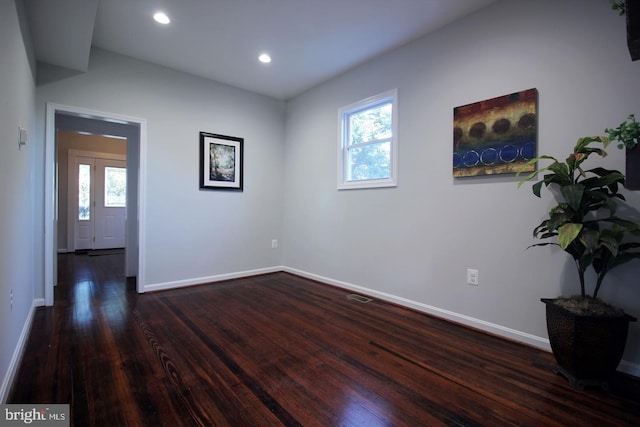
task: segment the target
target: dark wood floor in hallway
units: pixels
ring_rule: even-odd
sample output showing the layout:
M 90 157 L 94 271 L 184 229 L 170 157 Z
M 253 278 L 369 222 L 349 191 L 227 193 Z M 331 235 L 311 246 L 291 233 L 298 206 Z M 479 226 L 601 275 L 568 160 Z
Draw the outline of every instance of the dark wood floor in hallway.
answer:
M 59 278 L 54 307 L 37 309 L 25 354 L 8 403 L 70 403 L 72 425 L 84 426 L 452 426 L 640 426 L 640 380 L 619 374 L 608 393 L 598 389 L 573 390 L 562 377 L 552 374 L 552 355 L 378 300 L 362 303 L 347 298 L 349 292 L 285 273 L 278 273 L 188 288 L 138 295 L 132 282 L 123 279 L 123 255 L 96 256 L 65 254 L 59 258 Z

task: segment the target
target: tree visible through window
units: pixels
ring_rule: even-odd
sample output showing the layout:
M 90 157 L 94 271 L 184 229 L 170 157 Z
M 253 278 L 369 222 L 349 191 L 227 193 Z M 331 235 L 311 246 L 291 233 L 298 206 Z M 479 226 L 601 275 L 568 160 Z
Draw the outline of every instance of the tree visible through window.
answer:
M 105 207 L 126 207 L 126 168 L 112 167 L 105 167 Z
M 396 185 L 396 150 L 395 129 L 397 120 L 395 103 L 396 91 L 394 90 L 340 109 L 341 130 L 339 152 L 339 189 L 392 186 Z
M 348 169 L 347 180 L 360 180 L 390 178 L 390 149 L 392 133 L 392 103 L 389 102 L 381 105 L 349 116 L 349 126 Z
M 91 165 L 87 164 L 79 164 L 78 187 L 78 220 L 90 220 L 90 209 L 91 169 Z

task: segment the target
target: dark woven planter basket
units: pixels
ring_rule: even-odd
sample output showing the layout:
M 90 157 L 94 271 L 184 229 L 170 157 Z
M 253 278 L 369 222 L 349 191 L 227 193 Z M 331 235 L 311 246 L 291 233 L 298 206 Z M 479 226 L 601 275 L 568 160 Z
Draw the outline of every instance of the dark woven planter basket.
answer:
M 625 183 L 625 188 L 632 190 L 640 190 L 640 146 L 636 146 L 635 148 L 631 149 L 626 148 L 625 157 L 625 172 L 626 176 Z
M 628 47 L 632 61 L 640 60 L 640 2 L 637 0 L 626 0 L 626 15 L 627 37 L 627 41 Z
M 607 389 L 609 380 L 615 373 L 623 354 L 627 338 L 629 322 L 637 320 L 629 315 L 613 317 L 576 315 L 565 309 L 554 304 L 554 299 L 541 299 L 546 305 L 547 327 L 551 348 L 558 364 L 554 371 L 563 375 L 567 378 L 572 386 L 580 389 L 590 385 L 597 385 Z

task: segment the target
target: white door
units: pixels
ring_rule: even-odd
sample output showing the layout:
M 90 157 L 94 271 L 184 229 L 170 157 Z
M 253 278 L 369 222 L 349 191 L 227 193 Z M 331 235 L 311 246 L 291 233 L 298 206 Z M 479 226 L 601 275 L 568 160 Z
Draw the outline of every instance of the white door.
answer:
M 73 187 L 76 204 L 74 226 L 74 250 L 94 249 L 121 248 L 125 246 L 126 211 L 126 161 L 122 160 L 77 156 L 74 165 L 74 177 L 77 181 Z

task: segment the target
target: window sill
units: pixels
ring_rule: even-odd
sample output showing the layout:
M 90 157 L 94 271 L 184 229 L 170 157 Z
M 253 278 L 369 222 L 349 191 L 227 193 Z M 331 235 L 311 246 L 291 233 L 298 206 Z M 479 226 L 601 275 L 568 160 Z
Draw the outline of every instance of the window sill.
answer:
M 390 179 L 384 179 L 382 180 L 371 180 L 351 181 L 347 182 L 339 183 L 337 187 L 338 190 L 364 189 L 397 187 L 397 181 Z

